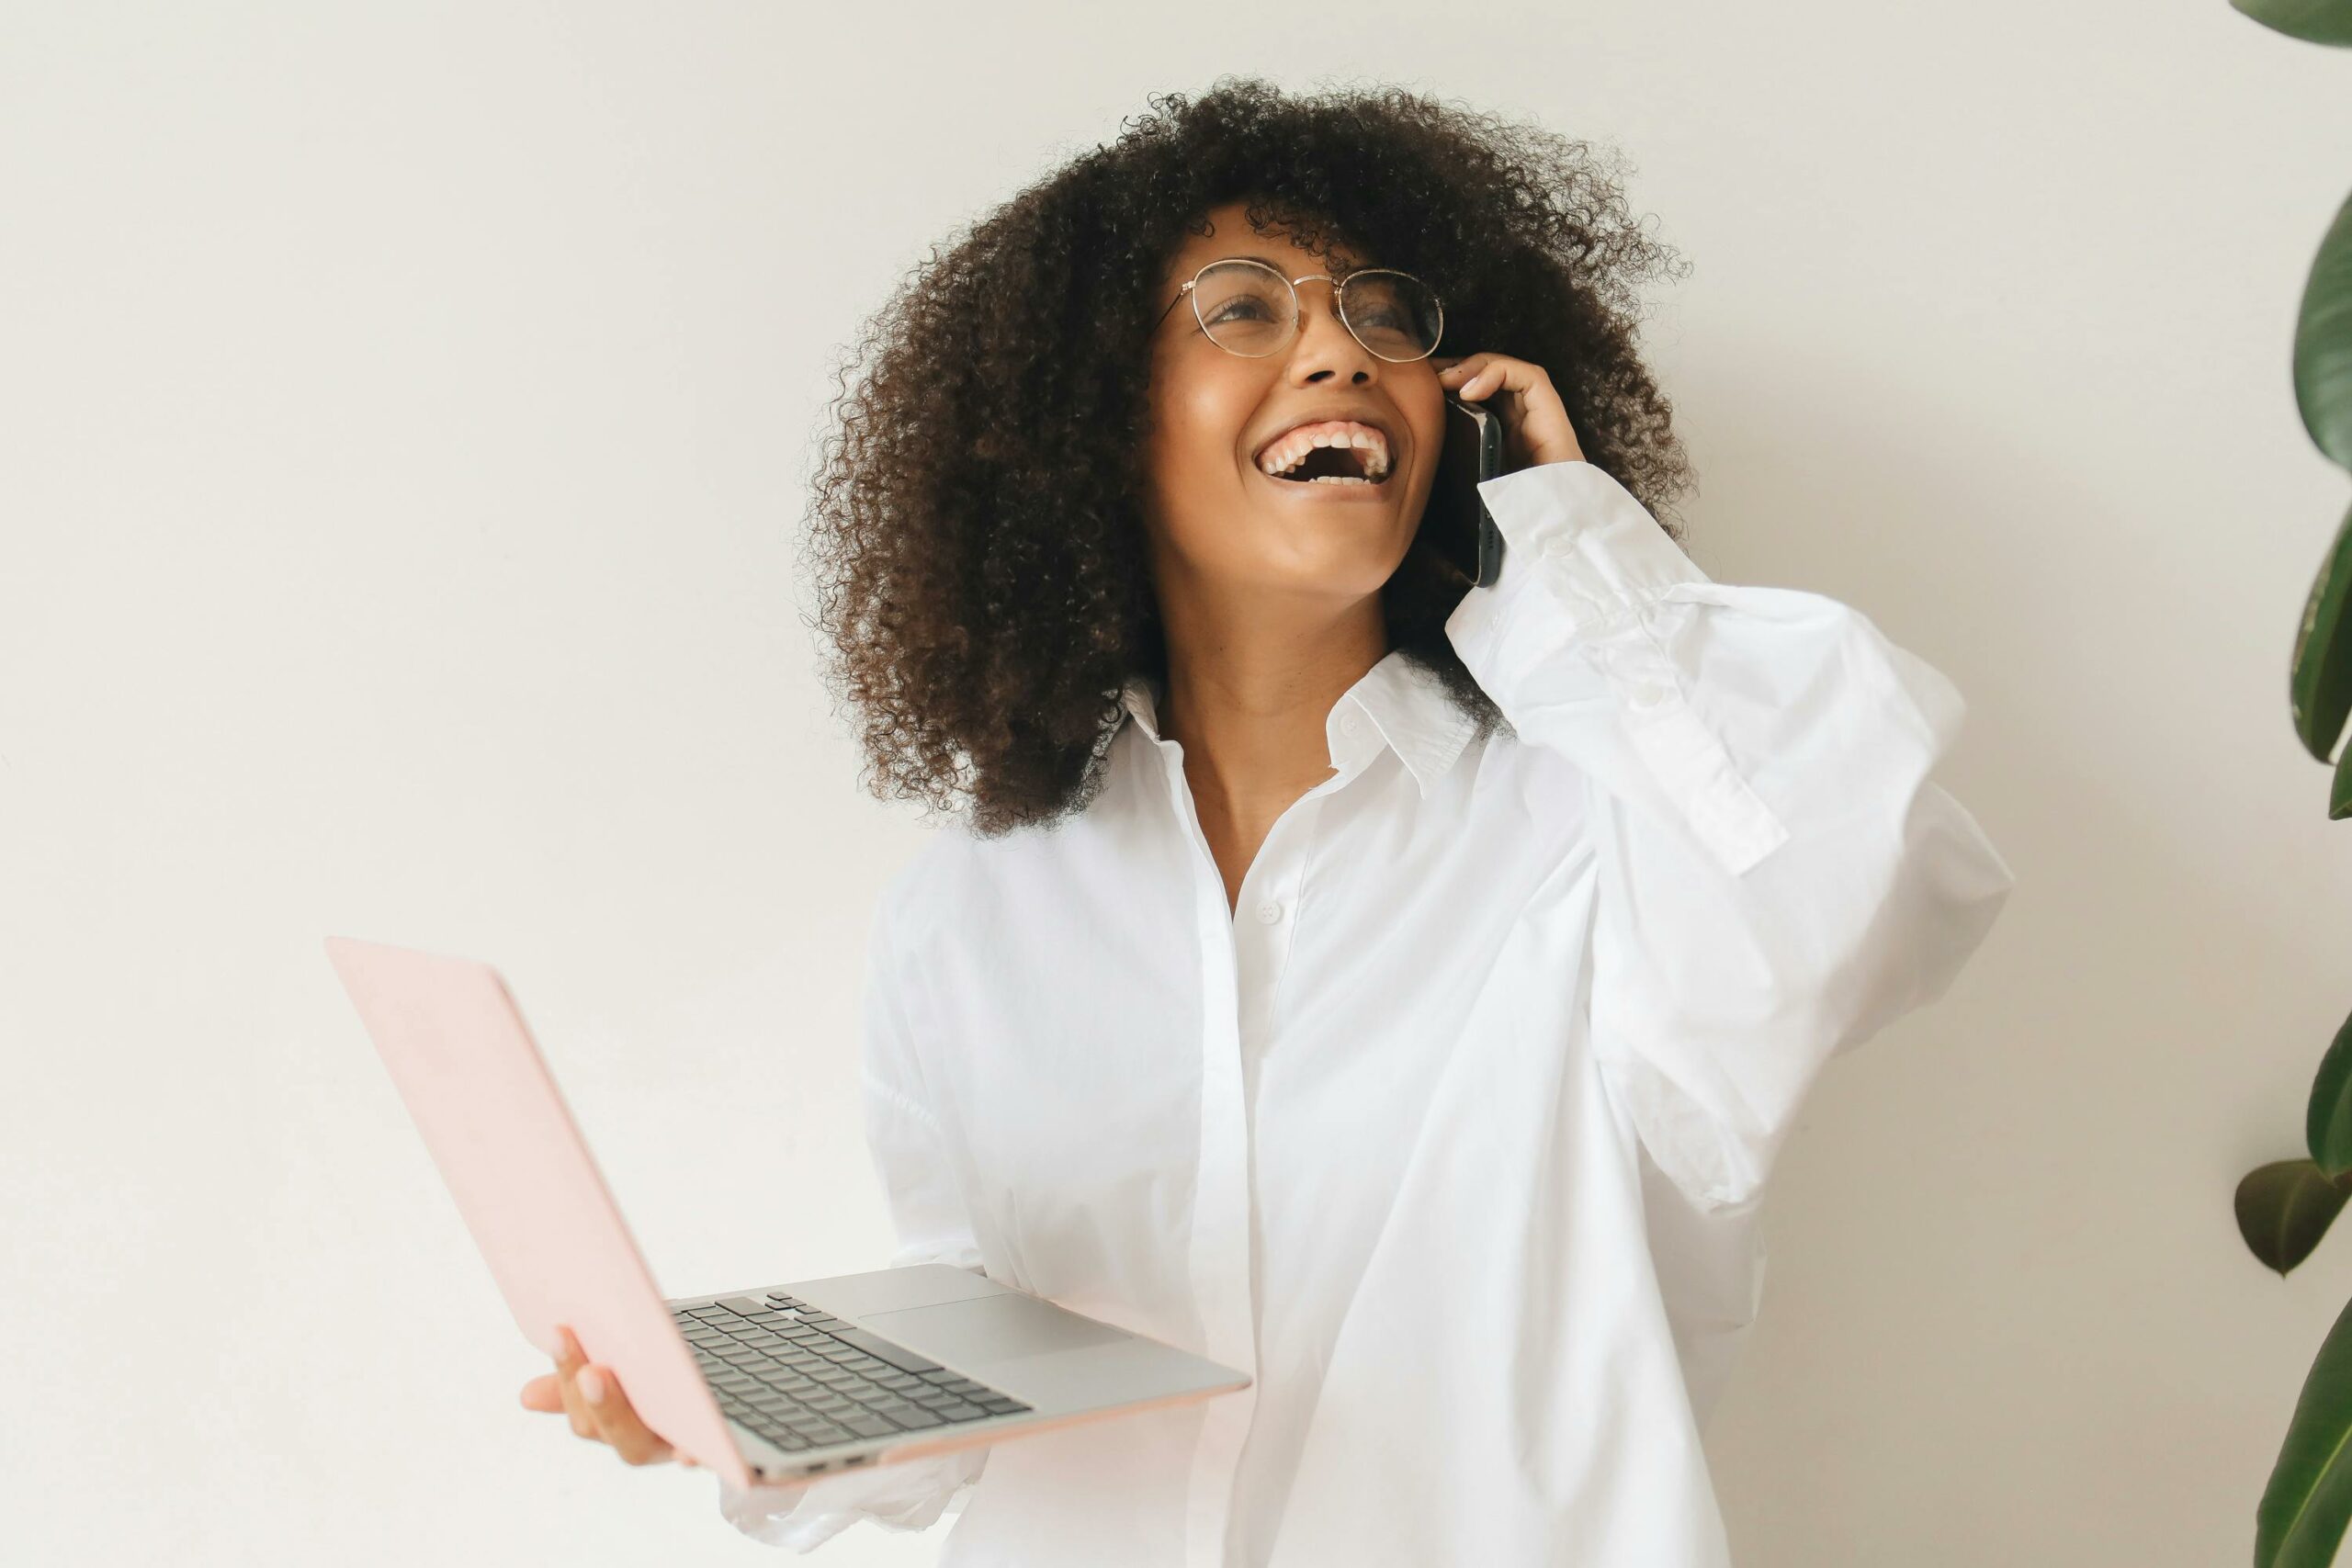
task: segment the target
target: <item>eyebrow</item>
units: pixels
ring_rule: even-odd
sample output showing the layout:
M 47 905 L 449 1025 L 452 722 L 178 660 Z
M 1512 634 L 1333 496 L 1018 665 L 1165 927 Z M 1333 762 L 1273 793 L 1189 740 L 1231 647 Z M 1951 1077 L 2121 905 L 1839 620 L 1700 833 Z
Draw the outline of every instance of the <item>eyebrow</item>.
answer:
M 1237 259 L 1248 259 L 1257 261 L 1274 268 L 1287 280 L 1293 276 L 1288 273 L 1286 265 L 1264 254 L 1248 252 L 1229 254 L 1214 259 L 1217 260 Z M 1334 276 L 1344 276 L 1348 272 L 1369 270 L 1365 265 L 1344 269 Z M 1323 266 L 1323 270 L 1331 270 L 1327 261 Z

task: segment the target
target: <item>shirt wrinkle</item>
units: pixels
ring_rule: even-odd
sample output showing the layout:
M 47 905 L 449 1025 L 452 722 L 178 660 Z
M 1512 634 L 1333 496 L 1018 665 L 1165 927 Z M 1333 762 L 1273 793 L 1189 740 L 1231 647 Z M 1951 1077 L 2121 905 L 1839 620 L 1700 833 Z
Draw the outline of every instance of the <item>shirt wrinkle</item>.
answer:
M 1758 1218 L 1770 1175 L 1825 1064 L 1942 994 L 1986 936 L 2014 878 L 1976 822 L 1937 780 L 1965 711 L 1954 686 L 1856 610 L 1817 593 L 1713 583 L 1604 469 L 1574 461 L 1519 470 L 1479 487 L 1507 546 L 1500 578 L 1465 593 L 1444 630 L 1508 725 L 1483 739 L 1473 775 L 1450 783 L 1479 728 L 1431 670 L 1391 649 L 1334 703 L 1324 726 L 1335 773 L 1278 816 L 1230 907 L 1149 678 L 1125 681 L 1101 794 L 1050 831 L 981 839 L 953 824 L 886 887 L 869 943 L 862 1057 L 867 1140 L 898 1239 L 889 1264 L 947 1260 L 1251 1374 L 1248 1390 L 769 1491 L 721 1489 L 723 1516 L 752 1537 L 803 1552 L 859 1522 L 918 1530 L 961 1508 L 938 1559 L 944 1568 L 1472 1568 L 1570 1562 L 1581 1568 L 1729 1568 L 1730 1553 L 1700 1435 L 1759 1310 L 1766 1258 Z

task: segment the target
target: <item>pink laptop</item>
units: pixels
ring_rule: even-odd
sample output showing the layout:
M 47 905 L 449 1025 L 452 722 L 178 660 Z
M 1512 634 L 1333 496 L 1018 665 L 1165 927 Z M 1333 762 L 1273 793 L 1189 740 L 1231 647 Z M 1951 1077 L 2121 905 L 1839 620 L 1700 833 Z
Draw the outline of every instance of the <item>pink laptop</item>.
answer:
M 931 1263 L 674 1299 L 662 1297 L 501 976 L 484 962 L 331 936 L 324 946 L 526 1338 L 551 1359 L 559 1324 L 570 1324 L 590 1359 L 612 1369 L 644 1423 L 678 1450 L 741 1487 L 905 1460 L 1245 1389 L 1247 1374 L 997 1283 L 977 1270 Z

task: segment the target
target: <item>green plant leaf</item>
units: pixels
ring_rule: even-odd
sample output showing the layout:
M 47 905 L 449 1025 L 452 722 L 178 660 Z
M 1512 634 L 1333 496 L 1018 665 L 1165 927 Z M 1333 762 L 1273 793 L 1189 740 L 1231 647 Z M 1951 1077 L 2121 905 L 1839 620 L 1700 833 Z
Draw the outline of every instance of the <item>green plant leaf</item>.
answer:
M 2352 1192 L 2352 1183 L 2330 1179 L 2310 1160 L 2299 1158 L 2269 1163 L 2245 1174 L 2235 1190 L 2234 1211 L 2243 1239 L 2256 1258 L 2283 1277 L 2312 1252 Z
M 2352 629 L 2346 617 L 2347 590 L 2352 588 L 2352 511 L 2347 511 L 2311 589 L 2296 635 L 2290 663 L 2290 714 L 2299 739 L 2312 756 L 2324 762 L 2330 760 L 2352 705 Z
M 2330 1568 L 2352 1515 L 2352 1454 L 2346 1454 L 2346 1438 L 2352 1436 L 2352 1303 L 2347 1303 L 2330 1331 L 2308 1373 L 2273 1471 L 2256 1510 L 2256 1568 Z
M 2352 815 L 2352 749 L 2348 749 L 2339 759 L 2333 774 L 2328 814 L 2331 819 L 2342 819 Z
M 2312 264 L 2298 314 L 2292 361 L 2293 380 L 2300 413 L 2312 440 L 2336 465 L 2352 470 L 2352 198 L 2347 198 L 2338 210 Z
M 2335 1034 L 2315 1076 L 2306 1113 L 2306 1147 L 2320 1173 L 2331 1179 L 2342 1178 L 2352 1168 L 2352 1018 L 2348 1018 Z
M 2278 32 L 2307 41 L 2335 45 L 2352 44 L 2352 0 L 2231 0 L 2233 8 Z

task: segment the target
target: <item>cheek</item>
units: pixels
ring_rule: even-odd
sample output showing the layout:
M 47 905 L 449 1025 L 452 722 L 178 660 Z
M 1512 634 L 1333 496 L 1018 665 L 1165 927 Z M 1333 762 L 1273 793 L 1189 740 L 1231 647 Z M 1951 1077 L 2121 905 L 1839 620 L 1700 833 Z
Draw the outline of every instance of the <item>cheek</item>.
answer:
M 1154 390 L 1154 456 L 1171 464 L 1215 466 L 1221 457 L 1227 470 L 1241 447 L 1243 434 L 1261 399 L 1261 388 L 1225 367 L 1183 366 L 1169 373 Z
M 1433 469 L 1438 452 L 1446 434 L 1447 418 L 1442 390 L 1431 377 L 1425 384 L 1397 389 L 1395 396 L 1412 434 L 1416 451 L 1425 456 L 1426 465 Z

